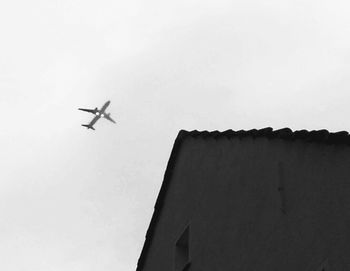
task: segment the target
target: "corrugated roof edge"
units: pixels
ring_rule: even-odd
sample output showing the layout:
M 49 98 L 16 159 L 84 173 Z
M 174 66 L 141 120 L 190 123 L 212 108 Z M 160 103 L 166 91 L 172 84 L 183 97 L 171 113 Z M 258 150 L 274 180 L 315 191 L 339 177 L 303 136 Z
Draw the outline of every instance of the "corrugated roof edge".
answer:
M 178 138 L 191 137 L 198 138 L 196 137 L 207 138 L 220 138 L 225 137 L 229 139 L 235 137 L 251 137 L 255 138 L 260 137 L 266 137 L 270 139 L 276 138 L 280 139 L 291 140 L 304 140 L 307 142 L 313 142 L 329 144 L 341 144 L 350 145 L 350 134 L 346 131 L 341 131 L 332 133 L 325 129 L 319 130 L 311 130 L 313 131 L 301 130 L 293 131 L 289 128 L 285 128 L 274 130 L 270 127 L 261 129 L 241 130 L 238 131 L 228 130 L 222 132 L 218 131 L 199 131 L 195 130 L 193 131 L 189 131 L 181 130 L 179 133 Z
M 143 268 L 155 229 L 158 218 L 162 208 L 165 197 L 174 167 L 176 159 L 182 143 L 183 139 L 190 137 L 212 138 L 216 139 L 224 137 L 229 139 L 235 137 L 266 137 L 270 139 L 275 138 L 289 140 L 304 140 L 307 142 L 315 142 L 329 144 L 341 144 L 350 145 L 350 136 L 348 132 L 343 131 L 332 133 L 325 129 L 309 131 L 305 130 L 293 131 L 289 128 L 285 128 L 277 130 L 274 130 L 270 127 L 261 129 L 243 130 L 236 131 L 228 130 L 222 132 L 216 131 L 208 132 L 210 131 L 196 131 L 198 130 L 190 131 L 180 130 L 174 143 L 164 176 L 162 184 L 154 207 L 154 211 L 145 237 L 145 241 L 137 265 L 136 271 L 141 271 Z

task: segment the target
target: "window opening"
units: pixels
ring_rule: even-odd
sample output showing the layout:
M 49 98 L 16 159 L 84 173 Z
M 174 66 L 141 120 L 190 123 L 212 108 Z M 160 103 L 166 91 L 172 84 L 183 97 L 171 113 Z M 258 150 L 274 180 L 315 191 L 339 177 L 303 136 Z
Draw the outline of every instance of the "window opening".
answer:
M 188 225 L 176 242 L 175 247 L 175 271 L 183 271 L 188 270 L 190 264 L 189 251 L 189 240 L 190 234 L 189 225 Z

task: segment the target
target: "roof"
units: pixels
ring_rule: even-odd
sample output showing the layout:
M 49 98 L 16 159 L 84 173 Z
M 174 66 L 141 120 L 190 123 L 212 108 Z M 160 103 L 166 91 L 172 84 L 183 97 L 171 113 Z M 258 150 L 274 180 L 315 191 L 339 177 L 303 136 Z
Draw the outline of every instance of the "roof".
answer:
M 332 133 L 325 129 L 309 131 L 305 130 L 292 131 L 290 128 L 285 128 L 277 130 L 268 127 L 263 129 L 241 130 L 238 131 L 228 130 L 222 132 L 216 131 L 208 132 L 210 131 L 188 131 L 182 130 L 179 132 L 174 144 L 166 169 L 163 182 L 154 207 L 154 212 L 149 227 L 147 231 L 143 248 L 139 258 L 136 271 L 140 271 L 143 269 L 147 254 L 151 244 L 155 230 L 156 225 L 161 212 L 169 184 L 175 164 L 177 155 L 180 149 L 181 144 L 183 140 L 190 137 L 195 138 L 215 138 L 213 139 L 226 138 L 230 139 L 237 137 L 241 138 L 244 137 L 250 137 L 254 138 L 261 137 L 265 137 L 271 139 L 281 139 L 290 141 L 297 140 L 301 140 L 312 143 L 319 143 L 331 145 L 350 145 L 350 136 L 348 132 L 342 131 Z

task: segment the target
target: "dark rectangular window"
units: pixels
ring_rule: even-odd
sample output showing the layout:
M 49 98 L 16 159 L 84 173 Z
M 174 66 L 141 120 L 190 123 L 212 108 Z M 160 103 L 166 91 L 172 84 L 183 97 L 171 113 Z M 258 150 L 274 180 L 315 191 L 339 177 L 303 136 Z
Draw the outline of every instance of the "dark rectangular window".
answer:
M 189 242 L 190 232 L 189 227 L 188 225 L 176 242 L 175 247 L 175 271 L 183 271 L 188 270 L 190 264 L 189 251 Z

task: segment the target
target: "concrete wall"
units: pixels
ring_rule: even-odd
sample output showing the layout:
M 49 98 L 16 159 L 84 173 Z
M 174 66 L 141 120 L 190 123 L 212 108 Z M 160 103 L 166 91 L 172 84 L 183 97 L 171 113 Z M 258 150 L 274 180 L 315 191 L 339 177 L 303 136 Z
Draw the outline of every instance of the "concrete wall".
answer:
M 306 270 L 319 270 L 321 264 L 325 263 L 330 270 L 350 270 L 350 146 L 319 144 L 301 141 L 287 141 L 280 139 L 254 138 L 250 137 L 229 139 L 223 138 L 218 139 L 189 138 L 185 139 L 180 150 L 162 211 L 160 215 L 144 266 L 144 271 L 174 271 L 175 242 L 188 224 L 190 224 L 190 242 L 189 247 L 191 262 L 190 271 L 214 271 L 237 270 L 241 271 Z

